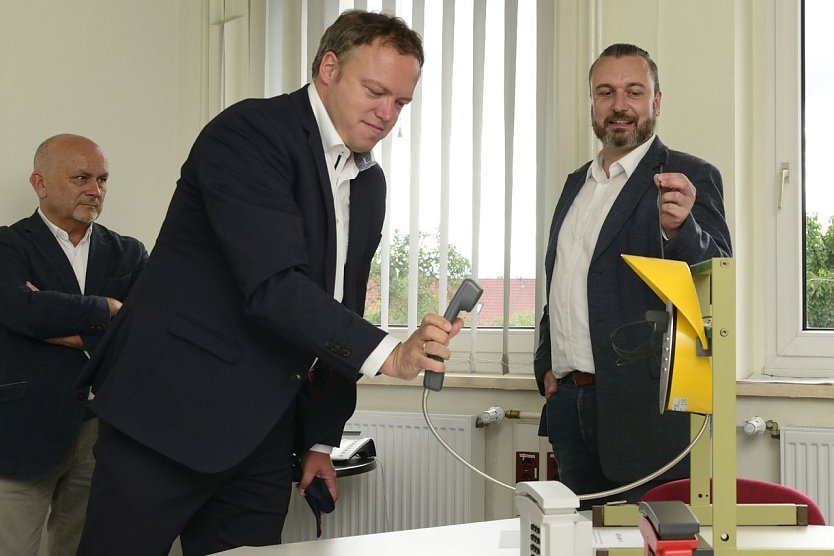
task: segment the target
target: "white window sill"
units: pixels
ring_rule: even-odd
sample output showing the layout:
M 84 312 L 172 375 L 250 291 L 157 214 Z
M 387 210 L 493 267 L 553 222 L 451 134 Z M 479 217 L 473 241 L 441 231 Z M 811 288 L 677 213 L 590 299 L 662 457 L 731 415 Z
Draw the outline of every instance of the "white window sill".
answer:
M 786 382 L 772 383 L 765 383 L 738 381 L 736 385 L 736 395 L 740 397 L 806 398 L 829 399 L 834 399 L 834 384 L 811 384 Z M 460 373 L 448 372 L 444 380 L 444 388 L 496 389 L 501 390 L 528 391 L 538 391 L 534 377 L 529 375 L 505 375 Z M 423 387 L 423 381 L 421 375 L 411 381 L 406 381 L 384 376 L 380 376 L 370 380 L 364 379 L 359 382 L 360 387 L 381 387 L 390 386 Z
M 447 372 L 444 381 L 443 388 L 496 389 L 500 390 L 529 391 L 539 392 L 533 375 L 518 375 L 478 374 Z M 385 376 L 379 376 L 369 380 L 364 378 L 357 384 L 361 387 L 376 386 L 396 386 L 423 387 L 422 375 L 411 381 L 406 381 Z
M 788 382 L 786 378 L 786 382 L 779 382 L 767 383 L 739 381 L 736 385 L 736 393 L 737 397 L 762 397 L 785 398 L 803 398 L 834 399 L 834 384 L 810 384 L 798 382 Z

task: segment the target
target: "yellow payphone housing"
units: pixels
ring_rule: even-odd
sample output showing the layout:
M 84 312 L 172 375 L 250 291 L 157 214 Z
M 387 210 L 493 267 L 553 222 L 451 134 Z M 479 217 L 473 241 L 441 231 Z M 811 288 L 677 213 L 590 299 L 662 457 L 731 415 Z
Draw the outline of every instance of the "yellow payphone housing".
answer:
M 694 282 L 689 267 L 685 262 L 665 259 L 658 259 L 632 255 L 623 255 L 623 259 L 651 288 L 666 303 L 667 323 L 661 354 L 660 411 L 680 411 L 701 414 L 712 414 L 712 371 L 708 353 L 707 331 L 705 327 Z

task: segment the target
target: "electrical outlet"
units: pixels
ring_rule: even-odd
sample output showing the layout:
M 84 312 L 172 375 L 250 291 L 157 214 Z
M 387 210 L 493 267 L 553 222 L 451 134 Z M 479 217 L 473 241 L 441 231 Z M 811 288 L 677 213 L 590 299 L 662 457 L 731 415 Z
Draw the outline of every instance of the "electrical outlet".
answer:
M 535 481 L 539 480 L 539 456 L 538 452 L 520 452 L 516 452 L 516 482 L 520 482 Z

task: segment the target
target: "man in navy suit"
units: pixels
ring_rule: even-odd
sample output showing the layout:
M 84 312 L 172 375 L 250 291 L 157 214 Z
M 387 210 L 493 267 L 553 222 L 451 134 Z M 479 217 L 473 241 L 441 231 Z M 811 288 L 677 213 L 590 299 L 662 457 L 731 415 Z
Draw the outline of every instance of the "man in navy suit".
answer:
M 627 351 L 648 340 L 649 326 L 636 325 L 650 309 L 664 309 L 661 301 L 623 261 L 621 254 L 671 258 L 693 264 L 709 258 L 731 256 L 730 236 L 724 217 L 722 180 L 719 171 L 707 162 L 685 153 L 667 149 L 653 131 L 662 102 L 657 67 L 647 52 L 630 44 L 614 44 L 603 51 L 589 71 L 592 128 L 604 146 L 596 158 L 568 176 L 553 217 L 545 261 L 548 299 L 540 325 L 541 335 L 533 366 L 540 391 L 546 398 L 540 433 L 550 438 L 562 482 L 578 494 L 592 494 L 625 485 L 650 473 L 672 460 L 688 443 L 689 419 L 687 414 L 659 413 L 659 370 L 654 353 L 618 361 L 612 342 Z M 687 459 L 650 484 L 608 498 L 635 501 L 641 492 L 660 482 L 688 474 Z M 591 500 L 586 507 L 606 500 Z
M 148 265 L 123 309 L 117 327 L 108 334 L 87 369 L 96 397 L 92 405 L 102 423 L 88 517 L 79 555 L 164 555 L 179 534 L 185 555 L 207 554 L 243 545 L 257 546 L 279 544 L 291 490 L 293 453 L 301 455 L 301 493 L 316 476 L 337 497 L 330 447 L 338 445 L 345 422 L 354 411 L 357 379 L 379 373 L 412 380 L 422 368 L 442 372 L 445 366 L 428 355 L 449 358 L 448 341 L 463 325 L 429 314 L 410 338 L 401 344 L 362 318 L 370 262 L 380 240 L 385 210 L 385 179 L 369 152 L 392 129 L 402 108 L 410 102 L 424 62 L 420 37 L 397 18 L 360 11 L 344 12 L 324 34 L 313 67 L 313 84 L 279 98 L 246 100 L 227 109 L 205 127 L 190 151 Z
M 89 388 L 75 386 L 83 366 L 120 307 L 148 256 L 140 241 L 119 235 L 94 222 L 103 209 L 109 173 L 106 157 L 96 143 L 77 135 L 63 134 L 47 139 L 37 148 L 30 182 L 39 199 L 39 208 L 33 215 L 0 230 L 0 454 L 0 555 L 38 555 L 43 526 L 47 524 L 49 555 L 74 555 L 81 535 L 94 463 L 92 449 L 98 425 L 86 408 Z

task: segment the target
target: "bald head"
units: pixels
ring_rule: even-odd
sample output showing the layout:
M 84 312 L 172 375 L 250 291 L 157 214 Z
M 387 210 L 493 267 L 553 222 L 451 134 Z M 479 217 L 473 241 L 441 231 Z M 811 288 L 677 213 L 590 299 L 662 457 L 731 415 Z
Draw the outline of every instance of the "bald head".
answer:
M 60 134 L 46 139 L 36 150 L 33 161 L 33 170 L 29 181 L 39 198 L 41 211 L 54 224 L 68 233 L 72 238 L 75 234 L 80 239 L 88 227 L 99 215 L 102 209 L 109 175 L 106 157 L 100 147 L 94 142 L 83 136 L 71 134 Z
M 62 156 L 66 152 L 85 148 L 98 150 L 106 161 L 104 154 L 96 143 L 89 139 L 80 135 L 66 133 L 53 136 L 43 141 L 37 148 L 34 156 L 33 165 L 33 170 L 42 170 L 52 163 L 53 163 L 55 158 Z

